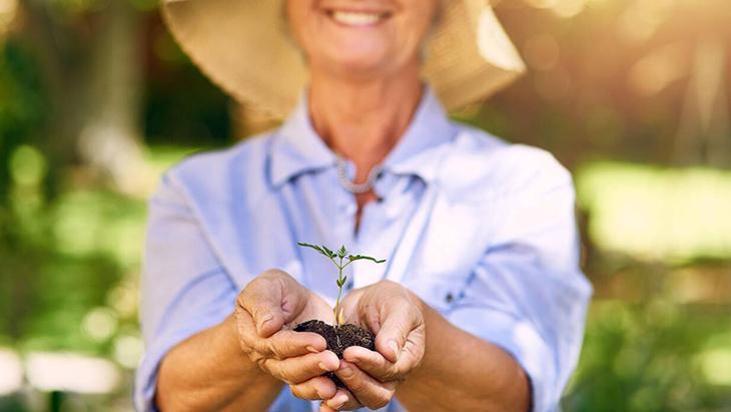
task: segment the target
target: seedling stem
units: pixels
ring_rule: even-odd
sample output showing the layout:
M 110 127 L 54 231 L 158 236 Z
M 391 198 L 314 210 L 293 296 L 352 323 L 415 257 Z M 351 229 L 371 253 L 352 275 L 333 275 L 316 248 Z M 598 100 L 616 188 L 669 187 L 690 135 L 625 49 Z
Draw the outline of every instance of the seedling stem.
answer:
M 333 311 L 336 319 L 336 327 L 341 326 L 344 322 L 344 315 L 340 303 L 342 296 L 342 290 L 347 281 L 347 276 L 343 276 L 343 270 L 354 261 L 361 260 L 369 260 L 378 263 L 382 263 L 386 260 L 379 260 L 369 256 L 361 255 L 353 255 L 348 252 L 345 246 L 341 246 L 336 252 L 323 245 L 319 246 L 303 242 L 298 242 L 298 245 L 316 250 L 321 254 L 327 257 L 338 269 L 338 277 L 336 281 L 338 288 L 338 293 Z

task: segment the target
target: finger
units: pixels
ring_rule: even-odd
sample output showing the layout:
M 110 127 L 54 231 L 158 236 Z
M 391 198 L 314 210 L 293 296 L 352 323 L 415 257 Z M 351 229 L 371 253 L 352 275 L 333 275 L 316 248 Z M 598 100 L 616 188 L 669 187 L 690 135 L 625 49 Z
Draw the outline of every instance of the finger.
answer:
M 308 291 L 308 296 L 305 307 L 285 325 L 285 329 L 293 329 L 300 324 L 312 320 L 319 320 L 331 325 L 335 324 L 336 320 L 332 308 L 323 297 L 312 291 Z M 287 312 L 285 304 L 285 315 Z
M 277 274 L 276 279 L 281 285 L 282 295 L 281 308 L 285 324 L 291 323 L 307 309 L 311 300 L 316 296 L 309 290 L 303 286 L 294 278 L 285 272 L 274 270 Z
M 409 338 L 400 353 L 397 362 L 391 362 L 385 358 L 382 354 L 360 347 L 355 346 L 347 348 L 342 357 L 347 361 L 355 364 L 363 371 L 382 382 L 391 381 L 400 381 L 404 379 L 406 375 L 420 363 L 423 356 L 423 345 L 415 343 Z
M 407 310 L 392 310 L 382 321 L 381 327 L 376 333 L 375 345 L 378 352 L 391 362 L 397 362 L 401 350 L 407 342 L 407 337 L 419 326 L 419 319 L 416 315 L 413 310 L 405 309 Z
M 259 339 L 256 348 L 262 352 L 280 360 L 292 357 L 304 355 L 308 353 L 318 353 L 326 350 L 327 344 L 326 340 L 320 335 L 310 332 L 297 332 L 289 330 L 281 330 L 267 339 Z
M 361 370 L 354 364 L 345 361 L 341 361 L 339 369 L 335 373 L 338 378 L 344 383 L 355 398 L 363 405 L 372 409 L 378 409 L 388 404 L 395 391 L 395 382 L 380 383 L 373 378 Z
M 332 398 L 325 401 L 324 403 L 329 409 L 327 410 L 352 410 L 360 408 L 362 406 L 358 400 L 353 396 L 351 392 L 346 389 L 338 388 L 336 394 Z
M 253 319 L 247 311 L 241 308 L 237 308 L 236 312 L 237 326 L 240 338 L 243 342 L 242 347 L 248 353 L 254 353 L 260 358 L 272 358 L 280 359 L 312 353 L 320 352 L 326 349 L 327 344 L 324 338 L 318 334 L 306 332 L 296 332 L 289 330 L 282 330 L 276 333 L 267 339 L 261 338 L 256 332 Z
M 328 406 L 324 403 L 321 403 L 319 408 L 319 412 L 337 412 L 337 410 L 332 408 Z
M 354 346 L 346 349 L 343 355 L 343 359 L 358 366 L 361 370 L 382 382 L 389 381 L 400 378 L 400 371 L 396 369 L 396 364 L 387 360 L 384 356 L 377 352 L 369 350 L 365 348 Z
M 307 355 L 289 358 L 282 360 L 272 359 L 268 359 L 265 364 L 267 369 L 275 377 L 289 384 L 299 384 L 321 375 L 327 372 L 331 372 L 337 370 L 339 366 L 339 360 L 333 352 L 329 351 L 324 351 L 320 353 L 312 353 Z
M 284 324 L 288 323 L 306 307 L 309 292 L 291 276 L 285 272 L 277 269 L 271 269 L 264 272 L 247 285 L 237 301 L 241 306 L 251 314 L 254 319 L 258 334 L 263 337 L 267 337 L 281 329 Z
M 236 324 L 242 350 L 249 355 L 250 358 L 260 364 L 266 358 L 273 356 L 267 344 L 267 339 L 263 339 L 257 334 L 255 325 L 252 317 L 247 310 L 242 307 L 237 305 L 235 310 Z
M 332 380 L 324 376 L 318 376 L 301 383 L 289 385 L 291 391 L 297 398 L 308 400 L 323 400 L 332 398 L 336 393 L 337 388 Z
M 359 324 L 360 320 L 358 314 L 358 309 L 357 305 L 360 297 L 363 293 L 363 288 L 359 289 L 356 289 L 350 292 L 341 300 L 340 305 L 342 311 L 345 318 L 345 323 Z
M 250 314 L 253 320 L 258 335 L 265 338 L 270 336 L 282 328 L 284 324 L 284 317 L 281 308 L 281 304 L 283 296 L 280 283 L 273 279 L 260 276 L 250 282 L 237 299 L 237 305 Z

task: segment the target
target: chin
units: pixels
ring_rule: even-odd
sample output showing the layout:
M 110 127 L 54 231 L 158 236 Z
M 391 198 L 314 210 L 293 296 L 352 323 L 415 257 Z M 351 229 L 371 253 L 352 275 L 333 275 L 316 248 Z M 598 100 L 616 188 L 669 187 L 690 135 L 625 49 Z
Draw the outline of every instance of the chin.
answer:
M 328 59 L 323 59 L 329 63 L 324 64 L 327 71 L 335 71 L 340 74 L 349 75 L 367 75 L 387 72 L 391 66 L 395 63 L 396 59 L 385 56 L 381 53 L 360 53 L 354 49 L 349 52 L 342 52 L 335 55 Z
M 340 72 L 347 75 L 363 75 L 383 73 L 387 72 L 387 68 L 383 62 L 379 61 L 364 60 L 360 59 L 342 60 L 342 59 L 334 63 L 333 67 Z

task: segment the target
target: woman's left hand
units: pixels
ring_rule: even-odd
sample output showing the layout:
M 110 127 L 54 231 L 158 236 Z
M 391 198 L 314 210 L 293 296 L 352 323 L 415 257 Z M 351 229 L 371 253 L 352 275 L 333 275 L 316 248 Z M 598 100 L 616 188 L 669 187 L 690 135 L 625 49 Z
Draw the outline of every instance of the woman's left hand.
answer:
M 382 281 L 370 286 L 354 290 L 345 297 L 342 303 L 343 312 L 347 323 L 353 323 L 368 328 L 376 334 L 375 344 L 376 352 L 355 345 L 345 350 L 339 369 L 335 373 L 348 389 L 339 388 L 335 396 L 322 404 L 321 411 L 354 409 L 363 406 L 373 409 L 377 409 L 386 405 L 392 398 L 399 382 L 404 380 L 410 372 L 419 366 L 425 352 L 425 324 L 423 310 L 425 304 L 412 292 L 400 284 L 390 281 Z

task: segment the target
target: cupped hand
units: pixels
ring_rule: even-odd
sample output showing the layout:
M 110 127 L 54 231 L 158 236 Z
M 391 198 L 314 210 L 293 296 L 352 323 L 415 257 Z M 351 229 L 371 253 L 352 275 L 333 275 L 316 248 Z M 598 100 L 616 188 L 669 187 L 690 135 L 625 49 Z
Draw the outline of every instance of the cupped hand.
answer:
M 420 365 L 425 352 L 425 324 L 423 312 L 424 304 L 416 295 L 400 284 L 390 281 L 382 281 L 373 285 L 352 291 L 342 302 L 343 311 L 347 322 L 358 324 L 371 330 L 376 334 L 376 352 L 357 346 L 346 348 L 339 366 L 335 373 L 348 389 L 339 388 L 334 396 L 323 403 L 321 411 L 354 409 L 361 406 L 375 409 L 385 406 L 392 398 L 399 382 L 403 381 L 412 371 Z
M 296 332 L 291 329 L 297 324 L 312 319 L 319 319 L 331 324 L 335 322 L 332 309 L 323 299 L 300 284 L 288 274 L 280 270 L 272 269 L 264 272 L 251 281 L 238 296 L 235 312 L 240 345 L 244 353 L 265 372 L 289 385 L 294 395 L 304 399 L 313 400 L 331 399 L 336 393 L 336 388 L 332 380 L 321 375 L 339 368 L 339 360 L 334 353 L 326 349 L 326 340 L 318 334 L 306 332 Z

